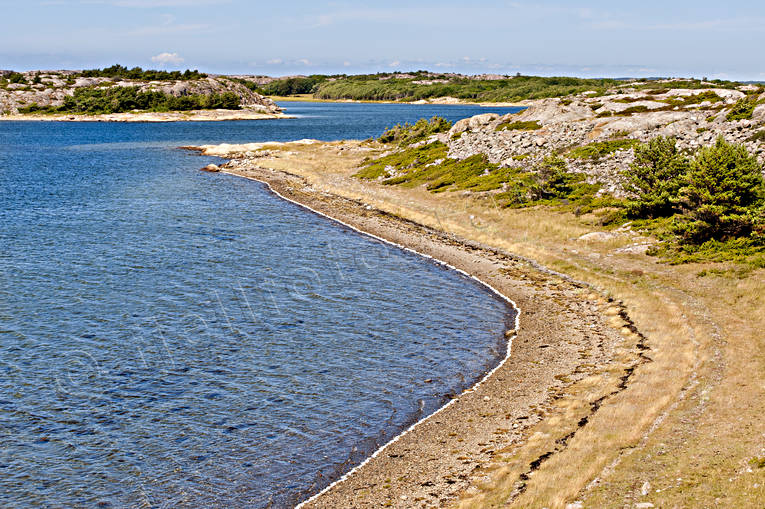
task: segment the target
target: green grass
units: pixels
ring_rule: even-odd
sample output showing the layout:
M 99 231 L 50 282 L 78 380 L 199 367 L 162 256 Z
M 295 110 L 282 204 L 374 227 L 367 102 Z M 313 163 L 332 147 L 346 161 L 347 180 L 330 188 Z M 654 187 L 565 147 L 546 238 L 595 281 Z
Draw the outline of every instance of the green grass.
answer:
M 671 106 L 686 107 L 692 105 L 699 104 L 706 101 L 713 103 L 717 103 L 723 101 L 723 98 L 712 91 L 705 91 L 697 94 L 686 96 L 679 96 L 661 100 L 659 101 L 664 102 Z
M 392 171 L 398 172 L 433 163 L 439 159 L 445 158 L 448 149 L 446 145 L 439 142 L 435 142 L 424 146 L 397 151 L 386 156 L 369 161 L 367 165 L 354 175 L 363 179 L 376 179 L 382 177 L 390 178 Z
M 528 131 L 540 129 L 543 127 L 538 121 L 507 121 L 500 124 L 496 127 L 495 131 L 516 130 L 521 130 Z
M 400 149 L 393 153 L 367 162 L 354 176 L 364 179 L 380 179 L 384 185 L 398 185 L 409 188 L 423 186 L 432 192 L 468 190 L 477 193 L 494 192 L 493 196 L 497 203 L 504 207 L 520 207 L 543 204 L 554 205 L 579 213 L 586 213 L 601 207 L 612 207 L 620 204 L 609 197 L 595 197 L 600 185 L 586 183 L 584 175 L 565 172 L 565 161 L 558 159 L 550 163 L 546 161 L 530 169 L 501 167 L 489 162 L 485 155 L 477 154 L 461 160 L 447 158 L 447 146 L 439 141 L 425 146 Z
M 619 150 L 624 150 L 634 148 L 639 142 L 633 139 L 618 139 L 599 142 L 595 142 L 582 146 L 574 148 L 567 153 L 566 157 L 574 159 L 586 159 L 595 160 Z
M 752 118 L 756 103 L 756 102 L 746 98 L 742 98 L 733 105 L 726 116 L 727 121 L 747 120 Z

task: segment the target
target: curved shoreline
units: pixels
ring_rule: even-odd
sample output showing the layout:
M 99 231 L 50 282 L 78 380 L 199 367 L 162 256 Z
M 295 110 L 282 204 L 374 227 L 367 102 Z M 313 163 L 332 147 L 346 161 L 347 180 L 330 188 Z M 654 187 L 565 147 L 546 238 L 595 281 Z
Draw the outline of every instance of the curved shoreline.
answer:
M 294 204 L 313 213 L 340 224 L 362 235 L 370 237 L 444 266 L 477 282 L 508 303 L 515 313 L 513 329 L 506 331 L 505 336 L 507 342 L 505 355 L 500 362 L 486 373 L 476 382 L 433 412 L 414 423 L 377 449 L 360 463 L 318 492 L 296 505 L 294 509 L 301 509 L 317 499 L 337 485 L 343 482 L 392 445 L 411 432 L 423 423 L 438 415 L 460 399 L 463 395 L 475 392 L 479 387 L 508 361 L 512 354 L 513 341 L 517 335 L 520 325 L 521 310 L 513 300 L 490 284 L 473 275 L 446 262 L 432 256 L 358 228 L 345 222 L 338 218 L 333 217 L 298 201 L 289 198 L 278 192 L 268 181 L 223 170 L 219 173 L 221 173 L 251 180 L 264 184 L 269 191 L 281 199 Z
M 592 287 L 526 258 L 432 227 L 393 212 L 386 202 L 362 200 L 333 184 L 314 187 L 305 164 L 332 164 L 329 159 L 305 157 L 300 153 L 316 154 L 317 147 L 293 145 L 274 158 L 256 158 L 234 151 L 220 155 L 230 160 L 214 170 L 258 181 L 280 197 L 355 230 L 446 265 L 492 289 L 524 311 L 524 327 L 516 329 L 511 346 L 502 362 L 486 373 L 482 379 L 434 413 L 418 421 L 330 485 L 306 490 L 300 508 L 373 507 L 384 505 L 404 508 L 442 506 L 456 503 L 480 489 L 492 468 L 509 452 L 517 450 L 520 459 L 514 463 L 526 473 L 521 478 L 526 479 L 552 454 L 557 454 L 597 410 L 598 406 L 579 401 L 562 413 L 559 399 L 584 383 L 591 398 L 600 401 L 615 395 L 624 374 L 633 371 L 638 354 L 635 336 L 624 332 L 624 321 L 611 313 L 624 308 L 597 293 Z M 548 417 L 557 423 L 554 433 L 534 431 L 545 428 Z M 604 380 L 590 388 L 591 380 Z

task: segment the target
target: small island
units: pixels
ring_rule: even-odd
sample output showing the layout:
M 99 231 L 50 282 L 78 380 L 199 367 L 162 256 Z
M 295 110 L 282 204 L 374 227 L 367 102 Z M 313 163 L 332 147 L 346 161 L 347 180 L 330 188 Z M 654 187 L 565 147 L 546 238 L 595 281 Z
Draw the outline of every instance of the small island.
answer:
M 159 71 L 115 65 L 107 68 L 78 71 L 36 71 L 20 72 L 0 70 L 0 120 L 82 121 L 155 122 L 180 121 L 208 121 L 286 118 L 281 109 L 271 100 L 253 91 L 239 80 L 223 76 L 213 76 L 195 71 Z

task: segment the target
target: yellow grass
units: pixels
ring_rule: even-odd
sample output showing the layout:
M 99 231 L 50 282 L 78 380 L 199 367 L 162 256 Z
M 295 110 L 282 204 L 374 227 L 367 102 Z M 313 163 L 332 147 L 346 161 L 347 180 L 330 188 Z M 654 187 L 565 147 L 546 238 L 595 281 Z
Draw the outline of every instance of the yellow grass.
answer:
M 496 208 L 491 202 L 456 193 L 431 194 L 425 190 L 388 187 L 351 178 L 355 166 L 373 149 L 355 142 L 289 148 L 295 154 L 263 161 L 262 165 L 302 175 L 315 189 L 357 199 L 411 220 L 537 260 L 547 266 L 587 282 L 626 305 L 629 315 L 646 339 L 648 361 L 639 364 L 624 390 L 606 398 L 583 428 L 576 425 L 594 400 L 615 391 L 623 371 L 605 372 L 569 386 L 546 418 L 532 429 L 523 443 L 501 452 L 477 474 L 473 485 L 456 504 L 460 507 L 561 507 L 578 500 L 586 507 L 627 507 L 639 502 L 650 502 L 659 507 L 762 507 L 765 496 L 765 470 L 756 460 L 765 456 L 765 270 L 756 270 L 744 279 L 721 276 L 698 277 L 700 271 L 715 267 L 711 264 L 670 266 L 645 255 L 617 254 L 613 250 L 631 242 L 627 237 L 598 243 L 577 241 L 580 235 L 597 229 L 585 219 L 543 208 L 513 210 Z M 603 311 L 625 337 L 622 367 L 638 361 L 627 347 L 636 340 L 603 298 Z M 519 481 L 531 462 L 550 451 L 555 451 L 529 475 L 522 492 L 518 492 Z M 555 441 L 575 431 L 563 446 Z

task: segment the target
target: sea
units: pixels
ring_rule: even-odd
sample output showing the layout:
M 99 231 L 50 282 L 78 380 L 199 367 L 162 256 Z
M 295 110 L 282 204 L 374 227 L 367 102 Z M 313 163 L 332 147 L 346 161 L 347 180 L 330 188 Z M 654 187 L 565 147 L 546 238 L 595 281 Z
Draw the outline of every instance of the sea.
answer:
M 506 355 L 503 333 L 515 317 L 507 304 L 479 283 L 444 266 L 356 232 L 272 195 L 262 184 L 233 176 L 198 171 L 205 164 L 222 161 L 177 148 L 185 145 L 319 139 L 363 139 L 380 135 L 386 127 L 438 115 L 453 121 L 484 112 L 508 113 L 518 108 L 485 108 L 476 106 L 283 102 L 282 107 L 298 118 L 254 121 L 158 123 L 0 122 L 0 507 L 290 507 L 331 483 L 414 422 L 426 416 L 477 381 Z

